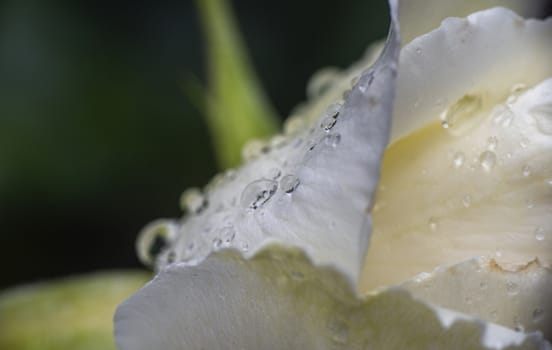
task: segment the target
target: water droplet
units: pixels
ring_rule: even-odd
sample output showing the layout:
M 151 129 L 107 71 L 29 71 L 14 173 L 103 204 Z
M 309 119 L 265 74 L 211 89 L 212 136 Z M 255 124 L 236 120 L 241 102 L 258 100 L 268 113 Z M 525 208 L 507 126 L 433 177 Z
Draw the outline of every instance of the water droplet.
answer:
M 439 220 L 435 217 L 430 217 L 430 219 L 428 221 L 428 225 L 431 232 L 435 232 L 438 230 Z
M 492 136 L 494 137 L 489 137 L 487 141 L 487 149 L 490 151 L 495 151 L 497 147 L 498 143 L 498 141 L 497 137 Z
M 528 138 L 524 137 L 520 140 L 520 142 L 519 143 L 522 148 L 526 148 L 528 146 L 530 142 Z
M 310 98 L 314 98 L 319 96 L 323 94 L 329 90 L 329 89 L 339 77 L 340 73 L 338 69 L 329 67 L 316 72 L 309 80 L 307 84 L 307 96 Z
M 519 293 L 520 289 L 519 285 L 516 283 L 512 281 L 507 281 L 506 284 L 506 289 L 508 294 L 511 295 L 516 295 Z
M 351 92 L 351 90 L 350 89 L 346 89 L 342 94 L 342 96 L 343 100 L 347 100 Z
M 228 226 L 221 229 L 220 234 L 221 239 L 225 245 L 230 245 L 233 240 L 234 240 L 236 233 L 235 229 L 231 226 Z
M 338 103 L 331 103 L 326 109 L 324 113 L 324 116 L 329 117 L 336 119 L 337 119 L 341 110 L 342 106 L 342 104 Z
M 519 319 L 515 318 L 514 323 L 514 330 L 517 332 L 525 332 L 525 327 L 520 323 Z
M 286 144 L 287 138 L 284 136 L 280 134 L 273 136 L 270 140 L 270 147 L 274 149 L 280 148 Z
M 306 124 L 306 121 L 303 117 L 299 116 L 290 116 L 284 123 L 284 134 L 287 135 L 291 135 L 297 133 L 299 130 L 303 129 Z
M 137 254 L 142 263 L 148 266 L 152 266 L 159 254 L 162 252 L 168 247 L 176 234 L 177 226 L 168 220 L 157 220 L 146 226 L 139 234 L 137 245 Z
M 241 204 L 244 208 L 256 210 L 263 205 L 273 196 L 276 191 L 278 187 L 278 183 L 276 181 L 265 179 L 261 179 L 252 182 L 245 187 L 241 195 Z
M 247 252 L 249 250 L 249 246 L 247 242 L 243 242 L 241 246 L 243 252 Z
M 462 199 L 462 202 L 465 208 L 467 208 L 471 206 L 472 200 L 472 196 L 469 194 L 465 194 Z
M 180 198 L 180 206 L 182 210 L 191 213 L 198 214 L 202 212 L 207 206 L 207 201 L 205 197 L 198 188 L 190 188 L 183 192 Z
M 326 132 L 328 132 L 333 128 L 337 121 L 335 118 L 331 117 L 324 117 L 321 122 L 320 125 L 321 128 Z
M 540 226 L 536 228 L 534 232 L 536 240 L 541 241 L 543 241 L 545 238 L 545 229 L 542 227 Z
M 522 175 L 525 177 L 529 177 L 531 174 L 531 169 L 528 165 L 524 165 L 522 169 Z
M 212 242 L 213 244 L 213 248 L 215 249 L 219 249 L 222 245 L 223 241 L 219 238 L 214 238 Z
M 281 173 L 280 169 L 276 168 L 271 168 L 268 172 L 267 177 L 270 179 L 275 180 L 280 177 Z
M 422 49 L 418 47 L 417 47 L 415 51 L 416 53 L 416 54 L 420 55 L 422 53 Z
M 280 185 L 282 189 L 285 193 L 290 194 L 296 190 L 300 183 L 300 181 L 298 177 L 294 175 L 286 175 L 281 179 L 280 184 Z
M 440 116 L 442 123 L 443 128 L 456 128 L 469 121 L 470 121 L 471 117 L 479 111 L 482 105 L 482 99 L 480 96 L 467 94 L 443 111 Z
M 453 157 L 453 165 L 455 168 L 459 168 L 463 166 L 465 160 L 465 156 L 463 152 L 456 152 Z
M 255 139 L 247 142 L 242 149 L 242 158 L 246 161 L 248 161 L 258 157 L 262 154 L 268 152 L 269 148 L 266 142 L 261 140 Z
M 552 102 L 542 104 L 534 107 L 529 110 L 529 113 L 533 116 L 536 121 L 537 127 L 542 133 L 548 135 L 552 135 Z
M 336 343 L 345 344 L 348 342 L 349 336 L 349 329 L 348 325 L 344 322 L 339 320 L 330 320 L 327 325 L 327 328 L 330 334 L 331 339 Z
M 479 158 L 479 161 L 481 166 L 484 171 L 489 172 L 493 169 L 496 163 L 496 154 L 490 151 L 485 151 L 483 152 L 482 152 Z
M 531 199 L 527 199 L 526 202 L 527 208 L 529 209 L 533 208 L 535 204 L 533 200 Z
M 532 313 L 532 320 L 534 323 L 538 323 L 542 321 L 544 318 L 544 310 L 541 308 L 535 308 Z
M 515 116 L 511 108 L 505 105 L 499 105 L 494 109 L 493 114 L 494 115 L 493 120 L 494 123 L 501 126 L 505 128 L 509 127 Z

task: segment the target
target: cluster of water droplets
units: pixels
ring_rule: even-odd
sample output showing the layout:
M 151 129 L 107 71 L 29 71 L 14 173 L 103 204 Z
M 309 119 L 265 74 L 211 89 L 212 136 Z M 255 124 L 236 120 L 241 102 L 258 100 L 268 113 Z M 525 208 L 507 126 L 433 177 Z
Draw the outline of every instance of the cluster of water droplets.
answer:
M 269 140 L 252 140 L 243 147 L 242 154 L 245 164 L 236 170 L 229 170 L 222 174 L 215 176 L 203 191 L 197 188 L 188 189 L 181 195 L 180 204 L 185 216 L 179 221 L 169 221 L 157 222 L 156 227 L 148 226 L 141 232 L 138 245 L 138 253 L 145 264 L 162 266 L 177 261 L 194 264 L 200 261 L 212 251 L 228 248 L 232 248 L 245 252 L 249 251 L 252 243 L 240 234 L 240 224 L 234 222 L 237 216 L 247 221 L 247 216 L 264 215 L 264 210 L 278 193 L 287 198 L 291 198 L 296 191 L 300 190 L 302 182 L 297 170 L 319 146 L 330 150 L 336 148 L 341 140 L 341 134 L 337 131 L 342 107 L 342 103 L 331 103 L 319 117 L 317 122 L 309 128 L 309 122 L 304 116 L 291 116 L 284 125 L 284 133 L 276 135 Z

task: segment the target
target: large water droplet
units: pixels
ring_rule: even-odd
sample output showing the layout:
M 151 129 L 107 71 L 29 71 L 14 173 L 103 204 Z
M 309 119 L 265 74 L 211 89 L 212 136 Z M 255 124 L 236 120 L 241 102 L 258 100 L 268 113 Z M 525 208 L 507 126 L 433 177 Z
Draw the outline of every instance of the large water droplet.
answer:
M 281 188 L 285 193 L 290 194 L 296 190 L 300 183 L 300 179 L 297 176 L 293 175 L 286 175 L 281 179 L 280 184 Z
M 534 233 L 535 235 L 536 240 L 541 241 L 543 241 L 545 238 L 545 229 L 542 227 L 540 226 L 536 228 Z
M 479 158 L 479 161 L 481 166 L 484 171 L 489 172 L 493 169 L 496 163 L 496 156 L 494 152 L 489 151 L 486 151 L 482 152 Z
M 459 168 L 463 166 L 465 160 L 465 156 L 463 152 L 456 152 L 453 156 L 453 164 L 454 168 Z
M 542 104 L 534 107 L 529 110 L 529 113 L 533 116 L 536 121 L 537 127 L 541 132 L 547 135 L 552 135 L 552 103 L 548 103 L 546 104 Z
M 450 106 L 444 111 L 442 112 L 440 117 L 444 128 L 458 129 L 465 126 L 471 122 L 471 118 L 481 109 L 482 103 L 482 99 L 480 96 L 467 94 Z
M 241 205 L 245 208 L 256 210 L 263 205 L 273 196 L 276 191 L 278 187 L 278 183 L 276 181 L 265 179 L 261 179 L 252 182 L 246 186 L 242 193 L 241 198 Z
M 198 214 L 202 212 L 207 206 L 207 201 L 205 197 L 198 188 L 190 188 L 183 192 L 180 198 L 180 206 L 182 210 L 191 213 Z

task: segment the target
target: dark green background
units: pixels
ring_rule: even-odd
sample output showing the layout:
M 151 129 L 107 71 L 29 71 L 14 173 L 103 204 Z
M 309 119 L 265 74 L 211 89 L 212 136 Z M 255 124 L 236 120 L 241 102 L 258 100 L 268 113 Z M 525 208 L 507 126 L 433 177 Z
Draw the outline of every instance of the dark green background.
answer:
M 178 197 L 186 187 L 204 185 L 216 171 L 206 129 L 200 114 L 183 88 L 190 79 L 204 80 L 204 56 L 201 33 L 193 2 L 189 0 L 137 1 L 78 1 L 10 0 L 0 2 L 0 263 L 2 269 L 0 288 L 19 283 L 101 269 L 140 266 L 135 256 L 134 243 L 137 231 L 153 218 L 179 216 Z M 385 35 L 387 18 L 386 1 L 363 1 L 339 5 L 334 1 L 234 1 L 240 26 L 261 80 L 278 112 L 283 116 L 303 98 L 306 80 L 318 68 L 332 64 L 346 66 L 361 55 L 368 43 Z
M 202 39 L 192 0 L 135 1 L 79 0 L 0 0 L 0 262 L 2 274 L 0 288 L 19 283 L 101 269 L 139 266 L 133 249 L 137 231 L 153 218 L 179 216 L 178 197 L 186 187 L 204 185 L 216 171 L 206 128 L 196 107 L 183 88 L 192 79 L 205 81 Z M 361 56 L 369 42 L 385 37 L 388 18 L 386 1 L 268 1 L 241 0 L 233 2 L 240 25 L 261 80 L 277 110 L 283 116 L 303 98 L 306 82 L 315 70 L 328 65 L 346 66 Z

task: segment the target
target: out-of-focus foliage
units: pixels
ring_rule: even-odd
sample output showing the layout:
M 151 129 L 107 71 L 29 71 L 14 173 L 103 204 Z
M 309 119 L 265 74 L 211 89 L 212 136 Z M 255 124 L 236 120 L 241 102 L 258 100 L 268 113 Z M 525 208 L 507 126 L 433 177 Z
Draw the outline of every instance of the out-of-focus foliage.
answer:
M 104 350 L 115 349 L 112 319 L 116 306 L 140 287 L 152 276 L 148 273 L 140 271 L 117 272 L 113 271 L 94 274 L 47 283 L 15 288 L 0 293 L 0 349 L 21 350 L 71 350 L 100 349 Z
M 228 2 L 223 0 L 196 0 L 205 36 L 208 56 L 209 90 L 206 97 L 206 118 L 219 167 L 224 169 L 238 165 L 241 161 L 241 149 L 245 143 L 253 138 L 261 138 L 271 136 L 277 130 L 277 118 L 262 89 L 247 56 L 246 50 L 238 31 L 237 26 Z

